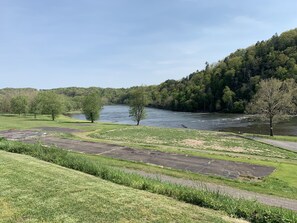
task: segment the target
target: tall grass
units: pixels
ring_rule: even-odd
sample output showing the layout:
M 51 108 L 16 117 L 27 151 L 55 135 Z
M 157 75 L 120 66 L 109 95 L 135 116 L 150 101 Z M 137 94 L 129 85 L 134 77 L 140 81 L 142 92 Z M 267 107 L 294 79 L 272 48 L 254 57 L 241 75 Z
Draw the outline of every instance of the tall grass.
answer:
M 182 201 L 203 207 L 224 211 L 231 216 L 245 219 L 251 222 L 260 223 L 283 223 L 290 223 L 297 222 L 297 215 L 295 212 L 279 208 L 276 208 L 260 204 L 258 202 L 232 198 L 218 193 L 191 188 L 179 185 L 161 182 L 161 181 L 143 177 L 135 174 L 126 173 L 90 159 L 86 155 L 71 152 L 53 147 L 47 147 L 37 144 L 25 144 L 18 142 L 7 141 L 3 139 L 0 142 L 0 149 L 9 152 L 29 155 L 42 160 L 93 175 L 112 182 L 137 189 L 144 190 L 174 198 L 178 200 Z

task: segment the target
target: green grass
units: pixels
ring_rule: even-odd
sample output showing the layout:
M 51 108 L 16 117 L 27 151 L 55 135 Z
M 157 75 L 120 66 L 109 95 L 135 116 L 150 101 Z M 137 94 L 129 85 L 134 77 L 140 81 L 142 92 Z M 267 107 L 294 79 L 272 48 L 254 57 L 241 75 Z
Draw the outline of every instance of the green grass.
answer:
M 0 148 L 6 151 L 31 155 L 40 159 L 54 163 L 73 169 L 77 170 L 120 184 L 125 185 L 130 187 L 168 196 L 189 203 L 218 210 L 224 211 L 231 216 L 235 216 L 246 219 L 252 222 L 295 222 L 297 219 L 296 213 L 282 209 L 265 206 L 253 201 L 247 201 L 240 199 L 234 199 L 227 196 L 212 192 L 198 190 L 182 186 L 174 185 L 167 183 L 163 183 L 159 181 L 146 178 L 133 174 L 128 174 L 94 161 L 83 155 L 69 152 L 61 149 L 43 147 L 39 145 L 26 145 L 21 143 L 4 141 L 2 139 Z M 33 187 L 33 190 L 40 190 L 37 188 Z M 8 183 L 4 185 L 10 185 L 9 181 Z M 30 172 L 35 172 L 30 169 Z
M 237 136 L 237 134 L 206 131 L 201 131 L 186 129 L 176 129 L 123 125 L 107 123 L 91 123 L 72 119 L 61 115 L 54 123 L 48 116 L 40 116 L 36 120 L 30 116 L 25 117 L 13 116 L 0 116 L 0 129 L 28 129 L 43 126 L 70 128 L 80 129 L 85 131 L 74 135 L 62 133 L 55 133 L 57 136 L 71 138 L 125 145 L 141 149 L 145 148 L 167 152 L 184 154 L 224 160 L 236 161 L 276 167 L 276 170 L 270 175 L 261 180 L 245 179 L 229 179 L 212 176 L 201 175 L 188 172 L 171 169 L 161 168 L 154 166 L 144 164 L 118 160 L 96 156 L 92 157 L 92 159 L 120 168 L 122 166 L 154 173 L 155 172 L 188 179 L 193 179 L 225 185 L 256 192 L 297 199 L 297 161 L 296 162 L 297 153 L 280 149 L 275 147 Z M 92 138 L 87 135 L 91 135 L 97 138 Z
M 17 129 L 29 129 L 41 127 L 54 127 L 69 128 L 82 130 L 91 132 L 92 131 L 98 130 L 98 129 L 101 125 L 101 123 L 92 123 L 85 121 L 75 120 L 69 117 L 61 115 L 54 121 L 52 121 L 50 116 L 44 116 L 46 115 L 39 116 L 38 115 L 36 120 L 32 115 L 23 116 L 13 115 L 0 115 L 0 130 Z M 116 128 L 116 125 L 107 123 L 104 123 L 102 127 L 103 128 L 105 129 Z M 124 126 L 119 126 L 120 129 Z
M 101 129 L 101 128 L 94 133 L 90 134 L 91 137 L 105 140 L 122 142 L 149 147 L 156 146 L 160 148 L 166 149 L 166 147 L 172 148 L 172 147 L 189 152 L 202 151 L 206 151 L 221 152 L 233 154 L 240 154 L 256 156 L 269 157 L 283 159 L 293 159 L 297 160 L 297 153 L 287 151 L 268 145 L 251 140 L 246 139 L 232 133 L 227 133 L 207 131 L 203 131 L 188 129 L 175 129 L 141 126 L 137 127 L 133 126 L 125 126 L 121 128 L 107 129 Z
M 6 223 L 11 222 L 76 222 L 175 222 L 237 222 L 237 219 L 232 219 L 220 212 L 207 209 L 177 201 L 166 197 L 114 184 L 96 177 L 48 163 L 26 156 L 0 151 L 0 222 Z
M 234 187 L 245 190 L 266 194 L 283 197 L 294 199 L 297 199 L 297 186 L 296 173 L 296 165 L 284 164 L 276 164 L 277 170 L 269 176 L 264 178 L 263 180 L 257 180 L 257 181 L 241 179 L 229 179 L 217 176 L 209 176 L 190 172 L 186 172 L 181 170 L 177 170 L 164 167 L 160 167 L 139 162 L 134 162 L 114 159 L 106 157 L 101 156 L 89 155 L 83 155 L 90 159 L 108 166 L 117 168 L 121 169 L 122 168 L 141 170 L 150 173 L 154 173 L 166 175 L 175 177 L 212 183 Z
M 273 137 L 267 135 L 251 134 L 244 134 L 245 136 L 249 136 L 256 137 L 265 138 L 273 140 L 288 141 L 293 142 L 297 142 L 297 136 L 282 136 L 278 135 L 272 136 Z

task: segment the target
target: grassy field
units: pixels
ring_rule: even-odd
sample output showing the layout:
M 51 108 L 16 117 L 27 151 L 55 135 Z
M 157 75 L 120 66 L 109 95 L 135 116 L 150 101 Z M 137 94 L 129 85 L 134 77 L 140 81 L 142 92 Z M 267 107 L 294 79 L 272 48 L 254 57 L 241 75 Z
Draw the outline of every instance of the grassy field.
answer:
M 133 174 L 129 174 L 113 168 L 91 159 L 85 155 L 71 152 L 54 147 L 47 147 L 37 144 L 33 145 L 10 141 L 2 140 L 0 142 L 0 149 L 9 152 L 20 154 L 24 154 L 68 168 L 80 171 L 100 178 L 115 183 L 133 188 L 171 197 L 177 200 L 184 201 L 188 203 L 217 210 L 225 211 L 230 216 L 235 216 L 246 219 L 251 222 L 256 223 L 268 223 L 272 222 L 285 223 L 291 223 L 296 222 L 297 216 L 295 212 L 290 211 L 278 208 L 275 208 L 260 204 L 254 201 L 249 201 L 241 199 L 236 199 L 214 192 L 205 191 L 168 183 L 161 182 L 157 180 L 150 179 Z
M 0 150 L 0 222 L 72 222 L 183 222 L 244 222 L 241 220 L 231 219 L 223 213 L 180 202 L 166 197 L 122 186 L 105 181 L 93 176 L 41 161 L 28 156 L 4 152 Z
M 235 134 L 218 132 L 193 130 L 191 129 L 170 129 L 142 126 L 138 127 L 132 126 L 117 128 L 108 128 L 110 129 L 101 128 L 94 133 L 90 134 L 91 137 L 105 140 L 114 141 L 147 147 L 153 146 L 166 150 L 166 148 L 179 148 L 180 151 L 202 152 L 206 151 L 211 152 L 215 152 L 227 154 L 233 154 L 253 156 L 267 157 L 283 159 L 292 159 L 297 160 L 297 153 L 287 151 L 254 141 L 245 139 Z
M 234 180 L 212 176 L 208 176 L 170 169 L 139 163 L 118 160 L 96 156 L 89 156 L 91 158 L 115 167 L 123 167 L 136 169 L 154 173 L 160 173 L 188 179 L 193 179 L 236 187 L 242 189 L 268 194 L 297 199 L 297 158 L 297 153 L 285 150 L 243 138 L 235 134 L 228 133 L 192 130 L 188 129 L 173 129 L 138 126 L 122 125 L 106 123 L 90 123 L 76 120 L 63 116 L 59 117 L 56 122 L 50 121 L 49 117 L 42 116 L 35 120 L 31 117 L 5 116 L 0 116 L 0 129 L 27 129 L 45 126 L 60 127 L 78 129 L 84 130 L 85 132 L 74 133 L 74 135 L 62 133 L 56 134 L 62 137 L 70 137 L 78 139 L 113 143 L 130 146 L 141 149 L 145 148 L 162 151 L 176 153 L 219 159 L 252 163 L 276 167 L 276 170 L 269 176 L 261 180 L 247 179 L 238 179 Z
M 297 142 L 297 136 L 281 136 L 275 135 L 277 136 L 272 136 L 272 137 L 268 135 L 267 135 L 251 134 L 244 134 L 244 135 L 252 137 L 256 137 L 265 138 L 273 140 L 288 141 L 293 142 Z

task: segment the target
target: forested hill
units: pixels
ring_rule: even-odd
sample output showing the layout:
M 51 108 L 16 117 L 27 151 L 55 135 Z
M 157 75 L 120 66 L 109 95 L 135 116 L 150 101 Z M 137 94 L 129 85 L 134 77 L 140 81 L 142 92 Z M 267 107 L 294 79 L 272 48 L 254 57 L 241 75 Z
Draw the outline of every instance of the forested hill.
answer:
M 143 87 L 149 102 L 149 106 L 170 110 L 194 112 L 198 111 L 213 112 L 217 111 L 230 112 L 243 112 L 246 105 L 257 90 L 258 84 L 260 80 L 272 77 L 283 80 L 289 78 L 294 78 L 297 82 L 297 29 L 283 33 L 279 37 L 276 33 L 270 40 L 258 42 L 256 44 L 245 49 L 240 49 L 214 64 L 206 64 L 205 70 L 197 71 L 180 80 L 168 80 L 156 86 L 147 86 Z M 65 106 L 68 111 L 81 109 L 81 102 L 84 95 L 91 91 L 96 90 L 101 97 L 104 104 L 127 104 L 130 92 L 136 87 L 126 89 L 122 88 L 118 89 L 93 87 L 89 88 L 74 87 L 51 89 L 57 93 L 64 95 Z M 6 88 L 0 90 L 0 112 L 10 112 L 11 99 L 17 95 L 22 95 L 27 97 L 30 103 L 38 92 L 38 90 L 29 88 L 21 89 Z
M 173 110 L 182 111 L 215 111 L 242 112 L 248 102 L 254 94 L 257 89 L 257 85 L 260 80 L 272 77 L 282 79 L 293 78 L 297 81 L 297 29 L 282 33 L 279 37 L 276 33 L 270 40 L 258 42 L 256 44 L 245 49 L 241 49 L 231 54 L 221 61 L 211 65 L 207 63 L 205 69 L 201 71 L 197 71 L 179 81 L 172 80 L 168 80 L 156 87 L 152 94 L 151 106 Z

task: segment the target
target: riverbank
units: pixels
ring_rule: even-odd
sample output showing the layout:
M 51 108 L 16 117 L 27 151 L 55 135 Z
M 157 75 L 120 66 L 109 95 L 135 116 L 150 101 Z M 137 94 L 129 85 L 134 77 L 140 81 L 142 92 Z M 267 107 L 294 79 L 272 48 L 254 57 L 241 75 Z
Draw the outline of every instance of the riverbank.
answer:
M 176 112 L 153 108 L 146 108 L 147 114 L 147 118 L 141 121 L 141 125 L 157 127 L 176 128 L 185 128 L 202 130 L 220 131 L 238 133 L 269 134 L 269 125 L 266 123 L 258 122 L 254 122 L 250 120 L 249 116 L 242 114 L 220 113 L 200 113 Z M 99 121 L 102 122 L 106 122 L 135 125 L 135 124 L 129 115 L 129 107 L 125 105 L 107 105 L 102 109 Z M 275 125 L 275 135 L 297 135 L 297 117 L 294 117 L 288 121 L 280 122 Z M 69 116 L 80 120 L 86 120 L 83 114 L 74 113 Z

